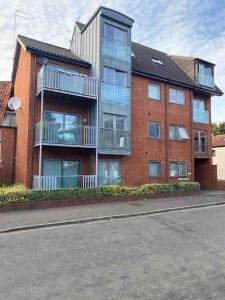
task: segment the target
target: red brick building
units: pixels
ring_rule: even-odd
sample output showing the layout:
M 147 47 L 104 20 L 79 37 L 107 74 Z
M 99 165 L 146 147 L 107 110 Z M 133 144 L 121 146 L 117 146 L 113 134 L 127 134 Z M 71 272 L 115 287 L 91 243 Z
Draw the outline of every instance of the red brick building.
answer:
M 211 133 L 211 96 L 223 94 L 214 82 L 214 65 L 199 58 L 171 56 L 160 51 L 135 43 L 131 42 L 131 31 L 134 20 L 114 10 L 100 7 L 85 25 L 76 21 L 70 50 L 18 35 L 12 79 L 13 94 L 21 99 L 21 108 L 16 111 L 17 129 L 15 147 L 14 181 L 36 188 L 79 187 L 91 187 L 95 185 L 114 184 L 136 185 L 155 182 L 198 181 L 205 187 L 209 187 L 212 183 L 210 176 L 212 168 Z

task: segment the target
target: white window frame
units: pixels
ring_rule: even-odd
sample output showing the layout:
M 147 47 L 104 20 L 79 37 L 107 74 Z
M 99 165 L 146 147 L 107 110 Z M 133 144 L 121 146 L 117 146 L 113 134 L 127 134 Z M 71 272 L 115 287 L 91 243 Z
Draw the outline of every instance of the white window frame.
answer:
M 159 101 L 161 100 L 161 88 L 160 84 L 149 83 L 148 86 L 148 98 L 152 100 Z M 158 98 L 154 98 L 150 96 L 150 92 L 151 86 L 157 87 L 158 89 Z
M 178 89 L 174 88 L 171 88 L 170 86 L 169 91 L 169 103 L 181 105 L 185 105 L 186 100 L 185 97 L 185 91 L 183 90 Z M 171 100 L 171 95 L 170 93 L 172 90 L 176 92 L 176 100 L 172 99 Z M 183 95 L 183 100 L 182 102 L 178 100 L 178 92 L 182 93 Z

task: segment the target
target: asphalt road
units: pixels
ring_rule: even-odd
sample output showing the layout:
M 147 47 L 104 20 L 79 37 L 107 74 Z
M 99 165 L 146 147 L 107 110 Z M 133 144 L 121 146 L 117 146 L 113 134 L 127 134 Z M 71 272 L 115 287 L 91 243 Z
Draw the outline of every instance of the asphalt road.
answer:
M 146 217 L 79 225 L 59 227 L 0 235 L 0 299 L 5 300 L 60 299 L 131 299 L 174 300 L 178 299 L 187 300 L 225 299 L 225 206 L 205 208 L 186 211 L 181 211 Z

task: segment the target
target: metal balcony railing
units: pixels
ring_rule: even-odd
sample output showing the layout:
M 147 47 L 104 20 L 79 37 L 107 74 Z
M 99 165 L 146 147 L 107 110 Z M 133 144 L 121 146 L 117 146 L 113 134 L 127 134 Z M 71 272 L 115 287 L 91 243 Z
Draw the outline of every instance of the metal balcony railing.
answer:
M 97 98 L 98 92 L 98 79 L 93 77 L 89 77 L 85 75 L 70 71 L 69 71 L 55 67 L 44 66 L 39 72 L 37 76 L 37 92 L 39 92 L 42 88 L 64 92 L 87 97 Z M 43 81 L 43 86 L 41 85 Z
M 60 145 L 83 146 L 89 146 L 96 147 L 96 127 L 90 126 L 76 125 L 59 123 L 46 121 L 42 121 L 42 144 L 54 145 L 55 144 Z M 35 143 L 36 145 L 40 144 L 41 134 L 40 135 L 41 126 L 41 122 L 35 124 Z
M 129 149 L 130 147 L 130 138 L 131 136 L 129 131 L 117 130 L 116 130 L 101 128 L 100 133 L 100 144 L 102 148 L 106 148 L 123 149 Z
M 209 124 L 209 112 L 204 110 L 198 110 L 194 109 L 193 112 L 193 121 L 197 123 L 208 124 Z
M 60 188 L 92 188 L 96 186 L 96 176 L 94 175 L 87 175 L 67 176 L 42 176 L 34 175 L 33 178 L 33 188 L 36 189 L 48 189 L 48 190 Z

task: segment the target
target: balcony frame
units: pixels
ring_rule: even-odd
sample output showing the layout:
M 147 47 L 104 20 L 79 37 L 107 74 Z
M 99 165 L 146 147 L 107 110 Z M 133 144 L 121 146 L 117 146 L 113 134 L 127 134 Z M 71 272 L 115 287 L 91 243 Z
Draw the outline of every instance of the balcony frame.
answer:
M 39 150 L 38 174 L 34 176 L 38 176 L 38 178 L 41 178 L 42 174 L 42 170 L 43 152 L 43 145 L 45 146 L 45 144 L 43 144 L 43 129 L 44 111 L 44 98 L 46 90 L 44 82 L 44 77 L 43 75 L 47 66 L 46 64 L 43 64 L 41 69 L 38 74 L 40 80 L 36 82 L 36 89 L 37 93 L 36 96 L 40 95 L 40 103 L 41 101 L 40 110 L 40 129 Z M 95 150 L 95 173 L 94 175 L 96 179 L 95 180 L 95 186 L 99 185 L 98 184 L 98 179 L 97 181 L 98 175 L 98 141 L 99 137 L 98 130 L 98 117 L 99 111 L 98 104 L 99 106 L 98 99 L 98 92 L 99 94 L 98 85 L 98 80 L 96 79 L 97 80 L 96 87 L 96 97 L 94 97 L 96 100 L 96 135 L 95 139 L 96 143 Z M 41 181 L 39 180 L 39 186 L 40 188 L 40 183 Z M 78 96 L 83 96 L 79 94 Z M 74 93 L 71 94 L 75 95 Z M 88 98 L 87 96 L 84 97 Z M 87 148 L 86 145 L 85 148 Z

